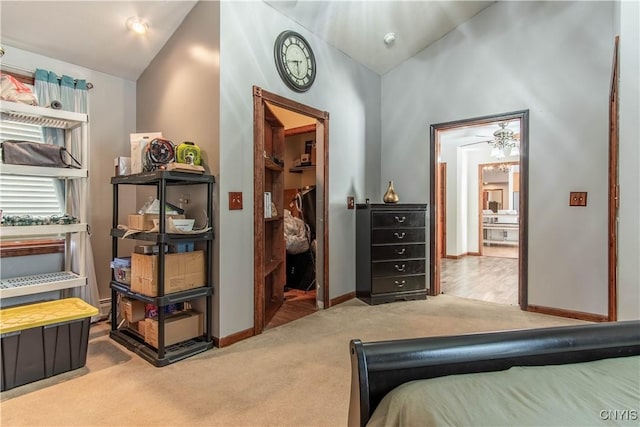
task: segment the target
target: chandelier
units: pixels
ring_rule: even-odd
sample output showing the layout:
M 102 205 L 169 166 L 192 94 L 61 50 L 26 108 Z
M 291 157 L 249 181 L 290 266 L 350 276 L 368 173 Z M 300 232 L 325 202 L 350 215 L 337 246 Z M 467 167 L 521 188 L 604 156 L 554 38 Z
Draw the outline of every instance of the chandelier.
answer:
M 517 144 L 517 140 L 512 130 L 506 128 L 508 122 L 500 122 L 499 124 L 500 128 L 494 132 L 494 140 L 488 142 L 493 145 L 491 156 L 500 159 L 505 158 L 507 155 L 512 156 L 520 156 L 519 148 Z

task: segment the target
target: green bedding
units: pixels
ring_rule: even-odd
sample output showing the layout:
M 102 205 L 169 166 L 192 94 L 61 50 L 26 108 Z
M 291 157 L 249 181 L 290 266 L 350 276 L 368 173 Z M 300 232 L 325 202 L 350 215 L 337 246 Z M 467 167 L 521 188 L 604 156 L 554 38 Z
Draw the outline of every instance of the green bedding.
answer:
M 514 367 L 505 371 L 458 375 L 409 382 L 398 387 L 385 397 L 375 411 L 367 425 L 372 427 L 383 426 L 555 426 L 640 426 L 640 355 L 573 364 L 548 366 Z

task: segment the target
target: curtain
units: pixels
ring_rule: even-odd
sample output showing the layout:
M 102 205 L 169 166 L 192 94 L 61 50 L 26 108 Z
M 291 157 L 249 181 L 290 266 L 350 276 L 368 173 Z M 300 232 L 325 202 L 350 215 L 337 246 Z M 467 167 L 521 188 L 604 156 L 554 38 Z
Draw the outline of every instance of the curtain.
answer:
M 61 109 L 75 112 L 88 113 L 88 94 L 86 80 L 77 80 L 64 74 L 60 79 L 54 72 L 37 69 L 35 81 L 36 95 L 41 106 L 52 106 L 55 100 L 61 104 Z M 73 289 L 72 295 L 80 298 L 95 307 L 99 307 L 100 303 L 91 242 L 89 233 L 72 235 L 71 246 L 72 269 L 78 272 L 80 263 L 79 248 L 83 244 L 86 250 L 85 265 L 85 273 L 87 277 L 87 286 Z M 81 196 L 88 185 L 87 179 L 69 180 L 66 195 L 66 207 L 71 215 L 80 216 Z M 69 150 L 76 159 L 81 159 L 81 143 L 82 131 L 79 127 L 71 131 L 71 140 Z M 64 136 L 60 130 L 60 135 L 52 138 L 52 143 L 64 146 Z M 89 165 L 81 165 L 85 168 L 89 168 Z M 98 320 L 97 316 L 91 320 Z M 83 243 L 82 237 L 86 239 Z M 58 129 L 48 129 L 49 131 Z M 47 136 L 45 132 L 45 142 Z M 87 143 L 87 148 L 91 145 Z
M 56 73 L 41 69 L 36 69 L 34 80 L 35 93 L 40 107 L 48 107 L 61 101 L 61 92 Z M 42 127 L 43 137 L 43 141 L 48 144 L 64 146 L 64 135 L 63 130 L 59 129 Z

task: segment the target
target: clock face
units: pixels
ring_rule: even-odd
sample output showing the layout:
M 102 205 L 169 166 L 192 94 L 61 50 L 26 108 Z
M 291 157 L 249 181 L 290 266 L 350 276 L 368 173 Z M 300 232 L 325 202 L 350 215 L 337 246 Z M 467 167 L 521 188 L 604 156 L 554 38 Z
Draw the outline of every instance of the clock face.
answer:
M 274 53 L 277 70 L 285 83 L 292 89 L 299 92 L 304 92 L 309 89 L 315 80 L 316 70 L 315 58 L 311 49 L 307 41 L 298 33 L 291 31 L 285 31 L 280 34 L 276 40 L 274 48 Z

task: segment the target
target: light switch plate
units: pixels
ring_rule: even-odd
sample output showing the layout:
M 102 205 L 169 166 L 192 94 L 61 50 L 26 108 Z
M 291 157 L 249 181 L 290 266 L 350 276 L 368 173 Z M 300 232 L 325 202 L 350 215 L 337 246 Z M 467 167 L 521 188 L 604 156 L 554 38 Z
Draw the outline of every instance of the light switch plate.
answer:
M 229 210 L 242 210 L 243 208 L 242 197 L 242 192 L 229 192 Z
M 348 196 L 347 199 L 347 208 L 351 210 L 352 209 L 354 209 L 355 205 L 354 196 Z

